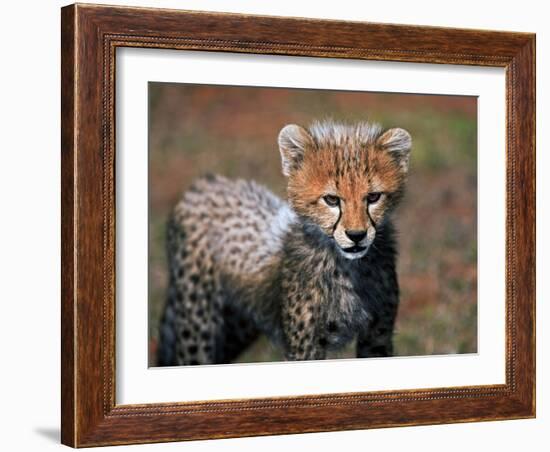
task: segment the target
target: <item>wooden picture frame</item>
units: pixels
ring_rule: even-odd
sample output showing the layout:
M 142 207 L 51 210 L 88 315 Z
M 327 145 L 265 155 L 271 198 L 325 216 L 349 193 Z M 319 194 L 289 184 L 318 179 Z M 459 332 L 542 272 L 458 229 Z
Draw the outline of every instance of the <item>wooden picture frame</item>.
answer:
M 534 34 L 225 14 L 76 4 L 62 8 L 62 367 L 62 443 L 76 447 L 216 438 L 523 418 L 535 417 L 535 38 Z M 135 405 L 115 404 L 115 100 L 115 50 L 120 47 L 137 47 L 247 53 L 502 67 L 506 69 L 506 383 L 498 385 L 336 394 L 309 396 Z

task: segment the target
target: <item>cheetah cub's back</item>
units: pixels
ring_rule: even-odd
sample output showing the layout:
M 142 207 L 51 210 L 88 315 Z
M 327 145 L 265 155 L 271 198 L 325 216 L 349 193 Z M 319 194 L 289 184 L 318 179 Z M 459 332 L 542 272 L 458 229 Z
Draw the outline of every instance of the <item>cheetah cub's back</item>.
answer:
M 178 229 L 185 234 L 186 240 L 185 245 L 186 251 L 195 257 L 208 256 L 216 267 L 216 271 L 228 276 L 243 277 L 259 272 L 281 248 L 283 238 L 295 216 L 286 203 L 263 186 L 253 181 L 231 180 L 219 175 L 209 175 L 197 180 L 183 196 L 181 200 L 174 209 L 173 222 Z

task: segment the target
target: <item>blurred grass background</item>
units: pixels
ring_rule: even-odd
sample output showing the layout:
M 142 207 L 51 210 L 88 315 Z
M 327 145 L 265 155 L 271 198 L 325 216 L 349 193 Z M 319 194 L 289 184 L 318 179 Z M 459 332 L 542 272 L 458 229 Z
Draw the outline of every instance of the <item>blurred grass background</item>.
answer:
M 306 126 L 315 119 L 332 118 L 339 121 L 377 121 L 385 128 L 400 127 L 407 129 L 413 137 L 410 173 L 406 196 L 396 214 L 399 249 L 398 271 L 401 299 L 395 334 L 395 354 L 400 356 L 469 353 L 477 352 L 477 102 L 475 97 L 242 87 L 155 83 L 149 84 L 149 364 L 155 366 L 159 323 L 165 300 L 167 277 L 164 236 L 166 220 L 172 207 L 195 178 L 207 172 L 258 180 L 280 196 L 285 197 L 285 179 L 281 174 L 277 135 L 285 124 L 294 123 Z M 261 338 L 239 358 L 239 362 L 278 361 L 283 357 L 265 338 Z M 353 343 L 348 348 L 330 357 L 354 357 Z

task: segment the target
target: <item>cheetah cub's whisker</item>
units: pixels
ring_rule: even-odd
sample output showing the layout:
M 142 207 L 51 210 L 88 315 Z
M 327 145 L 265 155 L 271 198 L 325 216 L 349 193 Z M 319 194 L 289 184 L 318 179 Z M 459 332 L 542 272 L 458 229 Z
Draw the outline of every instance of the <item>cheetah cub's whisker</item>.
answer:
M 340 348 L 357 335 L 357 357 L 391 356 L 394 324 L 399 298 L 395 267 L 396 249 L 391 215 L 402 196 L 409 164 L 411 137 L 404 129 L 395 128 L 384 131 L 377 125 L 364 122 L 350 125 L 326 121 L 315 123 L 307 129 L 294 125 L 284 126 L 278 137 L 283 173 L 288 179 L 288 202 L 283 201 L 264 187 L 252 181 L 230 180 L 220 176 L 208 176 L 198 179 L 175 206 L 167 226 L 167 251 L 169 263 L 169 284 L 166 304 L 160 328 L 159 365 L 230 363 L 262 332 L 283 349 L 287 360 L 325 359 L 327 350 Z

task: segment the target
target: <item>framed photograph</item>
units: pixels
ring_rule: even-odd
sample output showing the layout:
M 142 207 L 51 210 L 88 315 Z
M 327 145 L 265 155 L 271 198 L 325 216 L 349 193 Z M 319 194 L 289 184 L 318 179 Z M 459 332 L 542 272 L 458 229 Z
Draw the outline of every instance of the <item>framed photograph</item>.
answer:
M 75 4 L 62 10 L 62 443 L 77 447 L 524 418 L 535 417 L 535 38 L 534 34 Z

